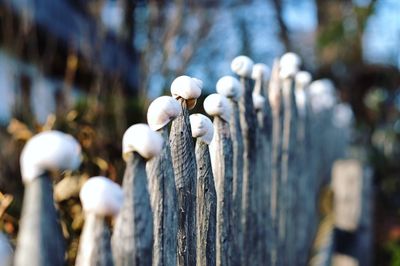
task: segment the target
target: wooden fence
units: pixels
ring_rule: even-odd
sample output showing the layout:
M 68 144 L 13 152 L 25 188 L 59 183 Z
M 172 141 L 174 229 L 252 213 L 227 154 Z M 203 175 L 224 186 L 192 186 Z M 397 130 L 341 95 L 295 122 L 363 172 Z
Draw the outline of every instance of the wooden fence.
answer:
M 358 161 L 342 161 L 335 164 L 331 186 L 331 168 L 336 159 L 345 157 L 351 134 L 352 112 L 346 104 L 339 104 L 332 83 L 327 80 L 312 81 L 309 73 L 300 70 L 301 59 L 293 53 L 287 53 L 273 63 L 271 74 L 264 64 L 254 64 L 247 56 L 239 56 L 232 61 L 231 69 L 239 78 L 229 76 L 221 77 L 216 86 L 217 93 L 210 94 L 203 103 L 206 115 L 190 113 L 202 91 L 202 81 L 188 76 L 179 76 L 171 85 L 171 96 L 163 96 L 153 101 L 148 110 L 148 124 L 134 124 L 125 133 L 123 139 L 123 158 L 127 164 L 122 187 L 103 177 L 92 177 L 83 187 L 80 195 L 86 219 L 81 238 L 76 265 L 329 265 L 358 265 L 356 253 L 346 254 L 337 250 L 335 227 L 347 232 L 355 232 L 361 219 L 360 206 L 368 201 L 362 188 L 363 170 Z M 53 170 L 75 169 L 79 166 L 80 146 L 71 136 L 55 131 L 49 131 L 37 135 L 28 142 L 21 156 L 22 174 L 26 188 L 17 247 L 14 258 L 15 265 L 64 265 L 65 247 L 52 196 L 51 178 Z M 115 217 L 113 226 L 109 226 L 107 217 Z

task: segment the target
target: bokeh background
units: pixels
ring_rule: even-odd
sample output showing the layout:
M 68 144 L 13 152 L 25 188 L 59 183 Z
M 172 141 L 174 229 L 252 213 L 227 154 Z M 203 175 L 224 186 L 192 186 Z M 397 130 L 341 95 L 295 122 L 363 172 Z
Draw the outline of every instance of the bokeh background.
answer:
M 179 75 L 187 74 L 204 80 L 205 94 L 215 91 L 215 83 L 221 75 L 231 74 L 230 62 L 236 55 L 245 54 L 255 61 L 271 65 L 274 59 L 287 51 L 297 52 L 303 59 L 303 69 L 310 71 L 315 79 L 325 77 L 332 79 L 342 101 L 350 103 L 356 118 L 353 145 L 359 148 L 359 157 L 372 169 L 374 189 L 374 265 L 400 265 L 400 12 L 400 0 L 234 0 L 230 1 L 192 0 L 149 1 L 116 0 L 0 0 L 0 226 L 15 242 L 23 192 L 19 169 L 19 154 L 25 142 L 35 133 L 48 129 L 56 129 L 71 133 L 78 138 L 84 149 L 84 161 L 79 174 L 65 173 L 65 178 L 56 184 L 55 196 L 60 208 L 64 233 L 69 243 L 69 260 L 73 263 L 83 219 L 78 197 L 79 185 L 91 175 L 105 175 L 117 181 L 121 180 L 124 165 L 120 159 L 122 134 L 129 125 L 138 122 L 145 122 L 145 111 L 151 100 L 169 91 L 170 82 Z

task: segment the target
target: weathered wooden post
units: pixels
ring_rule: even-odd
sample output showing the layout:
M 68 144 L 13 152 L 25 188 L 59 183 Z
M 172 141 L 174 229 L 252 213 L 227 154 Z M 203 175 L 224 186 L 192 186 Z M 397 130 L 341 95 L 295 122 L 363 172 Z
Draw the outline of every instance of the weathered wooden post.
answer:
M 214 129 L 211 120 L 207 117 L 201 114 L 193 114 L 189 116 L 193 138 L 197 138 L 195 151 L 196 155 L 197 171 L 197 200 L 196 198 L 197 206 L 196 210 L 197 226 L 197 258 L 196 263 L 200 266 L 216 266 L 216 222 L 217 196 L 215 186 L 209 149 L 209 145 L 213 138 Z
M 269 69 L 265 64 L 259 63 L 253 66 L 252 77 L 255 81 L 255 84 L 253 92 L 253 102 L 257 117 L 258 129 L 257 135 L 258 169 L 258 178 L 257 187 L 259 187 L 257 199 L 258 219 L 259 235 L 260 239 L 257 252 L 261 263 L 270 263 L 270 249 L 266 247 L 272 239 L 268 235 L 272 235 L 271 228 L 272 230 L 270 215 L 270 205 L 271 173 L 271 159 L 270 155 L 271 147 L 270 139 L 271 135 L 271 112 L 269 103 L 264 96 L 264 86 L 265 82 L 269 77 Z
M 298 71 L 302 60 L 294 53 L 285 53 L 280 60 L 280 76 L 282 84 L 283 106 L 283 124 L 281 168 L 281 182 L 279 186 L 280 192 L 280 203 L 283 204 L 283 208 L 280 208 L 280 229 L 279 234 L 283 245 L 281 251 L 280 257 L 282 257 L 285 265 L 294 265 L 294 257 L 295 253 L 294 240 L 294 214 L 294 210 L 293 206 L 294 202 L 295 187 L 294 183 L 297 176 L 296 151 L 295 147 L 297 140 L 297 112 L 294 87 L 295 86 L 294 77 Z
M 111 216 L 115 216 L 119 213 L 123 200 L 123 193 L 121 187 L 106 177 L 98 176 L 89 179 L 83 186 L 80 192 L 80 197 L 84 212 L 85 212 L 85 221 L 80 240 L 76 262 L 75 266 L 110 266 L 114 265 L 111 247 L 111 237 L 110 230 L 105 218 Z
M 173 120 L 170 135 L 171 152 L 178 198 L 178 207 L 179 211 L 178 218 L 178 265 L 184 265 L 189 266 L 196 265 L 196 174 L 196 160 L 189 118 L 188 110 L 194 107 L 196 103 L 196 99 L 201 95 L 202 83 L 200 80 L 192 78 L 188 76 L 180 76 L 174 80 L 171 86 L 171 95 L 180 102 L 182 108 L 182 112 L 178 117 Z
M 243 182 L 243 155 L 244 149 L 243 144 L 242 131 L 240 123 L 239 99 L 242 94 L 242 88 L 240 82 L 235 78 L 231 76 L 224 76 L 217 81 L 216 88 L 218 93 L 228 98 L 228 100 L 231 106 L 231 112 L 229 124 L 233 149 L 233 177 L 232 200 L 232 232 L 233 250 L 238 258 L 238 262 L 241 263 L 242 259 L 243 244 L 242 215 L 242 204 Z
M 211 151 L 214 155 L 212 163 L 215 180 L 215 184 L 217 195 L 217 209 L 216 252 L 216 265 L 230 265 L 239 263 L 236 254 L 232 254 L 232 191 L 233 169 L 233 165 L 232 142 L 230 136 L 230 130 L 229 123 L 231 111 L 229 103 L 226 97 L 219 94 L 211 94 L 204 100 L 204 109 L 207 114 L 214 117 L 213 121 L 215 130 Z
M 231 66 L 232 71 L 239 75 L 242 86 L 243 94 L 239 101 L 240 115 L 240 122 L 242 129 L 242 133 L 244 146 L 243 159 L 243 183 L 242 206 L 242 219 L 243 241 L 243 249 L 242 254 L 246 254 L 246 256 L 242 256 L 242 265 L 248 265 L 253 264 L 256 257 L 256 248 L 258 240 L 257 235 L 255 208 L 253 190 L 254 192 L 254 184 L 256 173 L 256 162 L 257 158 L 256 149 L 256 129 L 257 123 L 256 116 L 253 104 L 252 94 L 251 77 L 253 65 L 253 61 L 246 56 L 238 56 L 232 61 Z
M 163 147 L 159 155 L 154 157 L 148 161 L 146 167 L 148 178 L 151 203 L 153 214 L 153 228 L 154 232 L 153 255 L 153 265 L 176 265 L 177 257 L 177 242 L 178 218 L 177 197 L 174 174 L 171 156 L 171 150 L 169 140 L 168 124 L 174 119 L 181 114 L 182 109 L 178 101 L 170 96 L 161 96 L 153 101 L 149 106 L 147 116 L 148 123 L 151 129 L 159 132 L 164 140 Z
M 296 75 L 295 79 L 296 87 L 295 91 L 296 99 L 296 104 L 298 112 L 297 127 L 297 162 L 298 167 L 297 190 L 296 199 L 294 204 L 296 227 L 303 230 L 295 230 L 296 238 L 296 256 L 295 258 L 301 266 L 306 264 L 307 256 L 312 244 L 311 237 L 313 236 L 315 229 L 311 227 L 312 225 L 310 218 L 315 208 L 315 200 L 316 202 L 315 192 L 312 188 L 312 184 L 311 180 L 312 176 L 310 171 L 311 165 L 309 158 L 311 146 L 310 143 L 310 114 L 311 110 L 308 92 L 308 87 L 311 81 L 311 74 L 305 71 L 299 71 Z
M 311 138 L 312 150 L 314 157 L 312 161 L 313 162 L 314 180 L 314 190 L 318 191 L 321 186 L 328 183 L 331 172 L 332 158 L 329 147 L 332 143 L 329 136 L 332 129 L 332 112 L 334 105 L 336 102 L 335 89 L 333 83 L 327 79 L 323 79 L 319 80 L 316 80 L 311 83 L 309 87 L 310 102 L 312 111 Z
M 28 141 L 23 150 L 20 159 L 22 176 L 25 186 L 25 191 L 17 245 L 14 265 L 19 266 L 24 266 L 28 265 L 37 266 L 41 266 L 46 265 L 50 266 L 65 265 L 65 244 L 54 203 L 53 198 L 53 187 L 51 179 L 52 175 L 50 171 L 59 170 L 76 169 L 80 164 L 80 156 L 81 148 L 77 141 L 69 135 L 56 131 L 47 131 L 38 134 Z
M 279 221 L 278 216 L 279 212 L 278 197 L 278 189 L 280 177 L 281 144 L 282 138 L 282 94 L 280 89 L 279 68 L 279 61 L 275 59 L 273 66 L 269 85 L 268 96 L 271 107 L 272 119 L 271 148 L 271 196 L 270 198 L 271 202 L 270 206 L 271 220 L 272 234 L 270 242 L 271 261 L 271 265 L 278 265 L 278 257 L 279 241 L 278 237 L 279 229 Z
M 134 265 L 136 266 L 152 264 L 153 228 L 153 223 L 148 186 L 147 176 L 145 166 L 146 161 L 159 154 L 163 145 L 163 139 L 159 134 L 151 130 L 149 126 L 145 124 L 135 124 L 127 129 L 123 137 L 123 157 L 127 164 L 123 181 L 123 188 L 124 198 L 122 208 L 116 220 L 115 226 L 112 238 L 112 248 L 114 257 L 115 265 Z

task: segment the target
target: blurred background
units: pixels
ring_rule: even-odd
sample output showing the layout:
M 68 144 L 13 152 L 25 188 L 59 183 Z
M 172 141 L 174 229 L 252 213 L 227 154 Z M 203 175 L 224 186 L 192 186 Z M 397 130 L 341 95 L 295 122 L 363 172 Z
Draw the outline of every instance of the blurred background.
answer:
M 231 74 L 230 61 L 239 54 L 249 55 L 254 61 L 271 65 L 274 59 L 287 51 L 297 52 L 303 59 L 303 68 L 312 73 L 315 79 L 325 77 L 332 79 L 342 100 L 351 105 L 356 117 L 356 130 L 352 144 L 360 148 L 359 157 L 373 170 L 374 222 L 374 265 L 400 265 L 400 13 L 400 0 L 234 0 L 230 1 L 192 0 L 150 1 L 112 0 L 0 0 L 0 227 L 15 239 L 17 232 L 23 190 L 19 168 L 19 155 L 24 143 L 34 134 L 45 129 L 56 129 L 71 133 L 78 138 L 84 149 L 84 162 L 79 177 L 66 172 L 66 178 L 56 184 L 55 192 L 60 208 L 64 233 L 68 239 L 70 263 L 75 258 L 77 242 L 83 222 L 78 196 L 80 184 L 91 175 L 105 175 L 117 181 L 121 179 L 124 166 L 120 159 L 122 134 L 129 125 L 138 122 L 145 122 L 145 111 L 151 100 L 169 91 L 170 82 L 179 75 L 186 74 L 202 79 L 205 85 L 205 94 L 215 91 L 215 82 L 223 75 Z

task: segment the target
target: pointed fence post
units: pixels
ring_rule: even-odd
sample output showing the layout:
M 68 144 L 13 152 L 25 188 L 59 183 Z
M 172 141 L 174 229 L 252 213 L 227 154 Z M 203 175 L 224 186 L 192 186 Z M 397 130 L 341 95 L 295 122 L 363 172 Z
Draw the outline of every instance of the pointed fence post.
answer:
M 105 218 L 114 216 L 118 214 L 122 206 L 123 194 L 121 187 L 106 177 L 98 176 L 89 179 L 83 186 L 80 192 L 80 197 L 85 215 L 85 221 L 79 244 L 79 248 L 75 266 L 110 266 L 114 265 L 111 247 L 111 237 L 110 230 Z
M 243 183 L 242 206 L 243 250 L 243 252 L 247 256 L 242 256 L 242 265 L 250 265 L 254 263 L 256 256 L 256 247 L 259 240 L 257 237 L 256 215 L 254 193 L 254 184 L 256 172 L 256 162 L 257 158 L 256 149 L 256 130 L 257 122 L 252 97 L 251 75 L 253 66 L 253 61 L 246 56 L 238 56 L 232 61 L 231 66 L 232 71 L 239 75 L 242 86 L 243 94 L 239 101 L 240 115 L 240 121 L 242 129 L 242 133 L 244 146 L 243 159 Z
M 229 123 L 233 149 L 233 177 L 232 200 L 232 231 L 233 251 L 236 254 L 239 266 L 242 260 L 243 242 L 242 215 L 242 204 L 243 182 L 243 153 L 244 151 L 242 133 L 240 122 L 239 100 L 242 94 L 242 88 L 240 82 L 235 78 L 231 76 L 224 76 L 217 81 L 216 88 L 218 93 L 228 98 L 228 100 L 231 106 L 231 114 Z
M 316 198 L 312 187 L 311 162 L 309 158 L 313 155 L 310 152 L 311 147 L 310 142 L 310 114 L 311 110 L 308 92 L 308 87 L 311 81 L 311 75 L 305 71 L 301 71 L 296 74 L 295 80 L 296 86 L 295 92 L 296 96 L 296 105 L 298 110 L 297 129 L 297 143 L 298 157 L 297 157 L 299 173 L 297 191 L 297 196 L 294 207 L 296 214 L 295 220 L 298 228 L 304 228 L 301 230 L 296 230 L 296 259 L 301 265 L 305 265 L 307 260 L 307 255 L 311 247 L 312 241 L 310 236 L 314 235 L 315 230 L 312 226 L 312 218 Z
M 190 117 L 190 121 L 193 138 L 197 138 L 195 147 L 197 170 L 197 197 L 196 201 L 197 205 L 196 209 L 197 227 L 197 259 L 196 261 L 197 265 L 212 266 L 216 266 L 216 223 L 217 197 L 212 169 L 209 146 L 212 140 L 214 131 L 212 122 L 209 118 L 201 114 L 192 114 Z
M 219 94 L 211 94 L 204 100 L 204 109 L 207 114 L 214 117 L 214 126 L 215 130 L 211 152 L 214 153 L 214 161 L 212 161 L 215 184 L 217 195 L 217 204 L 216 257 L 216 265 L 230 265 L 238 262 L 236 254 L 232 254 L 232 189 L 233 171 L 232 142 L 230 136 L 229 120 L 231 111 L 228 100 L 223 96 Z
M 153 214 L 153 228 L 154 232 L 153 255 L 153 265 L 161 266 L 162 265 L 176 265 L 177 257 L 177 242 L 178 220 L 177 193 L 176 191 L 175 180 L 171 156 L 171 150 L 169 142 L 169 137 L 168 126 L 171 121 L 181 114 L 181 107 L 178 101 L 172 97 L 168 96 L 161 96 L 153 101 L 149 106 L 147 116 L 148 123 L 151 129 L 159 132 L 164 140 L 163 147 L 160 154 L 148 161 L 146 167 L 148 177 L 150 198 Z
M 282 84 L 283 106 L 284 110 L 283 115 L 283 128 L 281 168 L 280 200 L 283 205 L 280 215 L 280 238 L 282 242 L 281 256 L 285 265 L 294 265 L 295 246 L 294 239 L 294 214 L 295 210 L 293 207 L 296 190 L 295 183 L 299 177 L 297 175 L 296 152 L 295 146 L 297 141 L 297 112 L 294 87 L 295 86 L 294 77 L 298 70 L 302 60 L 295 53 L 285 53 L 280 60 L 280 76 Z
M 271 238 L 268 236 L 272 234 L 271 230 L 270 207 L 271 171 L 271 159 L 270 155 L 271 147 L 270 139 L 271 129 L 271 116 L 269 103 L 264 96 L 264 84 L 269 75 L 269 69 L 265 64 L 259 63 L 254 65 L 252 73 L 252 77 L 255 81 L 255 84 L 253 92 L 253 102 L 257 117 L 258 129 L 257 133 L 258 171 L 258 184 L 259 192 L 257 201 L 258 207 L 258 217 L 259 235 L 260 239 L 257 252 L 259 256 L 260 264 L 266 263 L 266 262 L 270 263 L 270 249 L 267 247 Z
M 65 243 L 54 204 L 53 195 L 53 188 L 50 171 L 55 170 L 77 169 L 80 164 L 80 156 L 81 148 L 77 141 L 71 136 L 58 131 L 47 131 L 38 134 L 28 141 L 23 150 L 20 159 L 22 176 L 25 186 L 25 190 L 17 244 L 14 265 L 19 266 L 24 266 L 28 265 L 37 266 L 60 266 L 65 264 Z
M 271 261 L 271 265 L 278 265 L 279 235 L 279 221 L 278 217 L 280 205 L 278 201 L 279 197 L 278 191 L 279 187 L 280 175 L 281 146 L 282 136 L 282 94 L 280 89 L 279 68 L 279 60 L 275 60 L 272 69 L 268 92 L 268 96 L 271 107 L 272 120 L 271 145 L 271 193 L 270 202 L 271 200 L 270 208 L 271 220 L 272 234 L 270 242 Z
M 196 161 L 188 110 L 194 107 L 196 103 L 196 99 L 201 95 L 202 83 L 200 80 L 186 76 L 180 76 L 174 80 L 171 86 L 171 95 L 180 102 L 182 108 L 182 112 L 178 117 L 173 120 L 170 135 L 171 152 L 178 198 L 178 207 L 179 211 L 178 218 L 178 266 L 184 265 L 189 266 L 196 265 L 196 174 Z
M 153 228 L 153 221 L 150 203 L 150 198 L 148 190 L 148 184 L 145 166 L 146 161 L 158 155 L 161 151 L 163 144 L 163 139 L 159 134 L 151 130 L 149 126 L 145 124 L 135 124 L 126 130 L 123 137 L 123 157 L 127 164 L 123 181 L 123 186 L 124 198 L 122 208 L 116 220 L 115 226 L 112 238 L 112 247 L 115 263 L 115 265 L 134 265 L 136 266 L 152 264 Z

